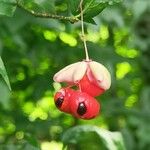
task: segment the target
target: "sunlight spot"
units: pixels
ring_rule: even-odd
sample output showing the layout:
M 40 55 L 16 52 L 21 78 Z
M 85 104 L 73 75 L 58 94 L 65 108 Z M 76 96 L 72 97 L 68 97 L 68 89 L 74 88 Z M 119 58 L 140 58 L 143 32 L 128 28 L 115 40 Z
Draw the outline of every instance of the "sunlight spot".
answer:
M 139 54 L 139 52 L 135 49 L 128 49 L 127 47 L 123 46 L 116 46 L 116 48 L 115 52 L 119 55 L 123 57 L 130 58 L 134 58 L 138 56 Z
M 28 115 L 30 121 L 34 121 L 39 118 L 39 119 L 44 120 L 46 120 L 47 119 L 49 114 L 53 116 L 53 117 L 58 116 L 58 114 L 56 106 L 55 107 L 53 96 L 48 95 L 44 97 L 43 96 L 40 100 L 39 99 L 35 105 L 31 102 L 26 102 L 23 107 L 23 112 Z M 56 112 L 55 110 L 56 108 Z
M 89 30 L 88 34 L 86 36 L 87 41 L 90 41 L 94 43 L 98 42 L 98 41 L 100 37 L 98 32 L 94 32 L 90 30 Z
M 36 107 L 33 112 L 29 115 L 29 119 L 30 121 L 34 121 L 38 118 L 42 120 L 46 120 L 48 118 L 48 114 L 41 109 L 43 108 L 37 107 Z
M 114 29 L 113 33 L 114 32 L 115 47 L 116 46 L 121 45 L 122 44 L 122 40 L 124 40 L 125 42 L 125 40 L 128 35 L 129 34 L 127 29 L 125 28 L 123 28 L 119 30 L 118 29 Z
M 55 41 L 57 37 L 56 33 L 52 31 L 46 30 L 47 31 L 43 31 L 44 37 L 45 39 L 50 41 L 53 42 Z
M 129 33 L 128 29 L 124 28 L 119 30 L 114 30 L 114 40 L 115 52 L 119 55 L 126 58 L 134 58 L 138 56 L 139 56 L 139 51 L 136 49 L 132 48 L 128 48 L 126 42 L 127 44 L 128 40 L 132 40 L 132 37 L 129 37 Z
M 132 68 L 130 64 L 127 62 L 121 62 L 123 63 L 118 63 L 116 67 L 117 67 L 116 75 L 117 79 L 121 79 L 124 78 L 126 74 L 130 72 Z
M 76 46 L 77 44 L 77 40 L 74 38 L 76 37 L 74 37 L 70 34 L 63 32 L 62 31 L 59 35 L 60 39 L 65 43 L 72 47 Z
M 31 114 L 34 109 L 34 104 L 31 102 L 26 102 L 23 107 L 23 112 L 26 114 Z
M 62 150 L 63 146 L 64 145 L 60 142 L 53 141 L 49 142 L 48 141 L 46 142 L 42 142 L 41 145 L 41 150 Z
M 25 74 L 23 72 L 19 72 L 16 76 L 17 80 L 20 81 L 24 80 L 25 78 Z
M 125 104 L 126 107 L 131 107 L 137 102 L 138 98 L 139 97 L 135 94 L 134 94 L 130 96 L 129 96 L 126 101 Z
M 53 82 L 53 86 L 56 92 L 57 91 L 61 89 L 61 84 L 56 82 Z
M 109 38 L 109 34 L 108 27 L 103 25 L 100 27 L 100 38 L 103 40 L 107 40 Z
M 39 66 L 41 70 L 45 70 L 48 69 L 49 65 L 48 61 L 43 61 L 39 64 L 41 65 Z
M 49 97 L 50 106 L 49 107 L 49 113 L 51 118 L 56 118 L 60 115 L 62 114 L 60 112 L 55 105 L 54 101 L 54 97 L 50 96 L 52 97 Z
M 55 126 L 57 125 L 53 126 L 50 126 L 49 131 L 50 135 L 55 138 L 56 134 L 57 134 L 57 135 L 62 133 L 62 131 L 63 131 L 61 126 Z
M 24 138 L 24 132 L 23 131 L 19 131 L 15 133 L 17 134 L 15 135 L 18 140 L 20 140 Z
M 48 97 L 44 97 L 37 102 L 37 106 L 42 108 L 43 110 L 48 112 L 49 110 L 50 102 L 50 98 Z
M 34 121 L 37 119 L 45 120 L 49 117 L 53 118 L 57 118 L 60 114 L 60 112 L 55 105 L 54 100 L 54 96 L 53 98 L 54 93 L 47 92 L 48 95 L 45 96 L 38 100 L 36 104 L 35 104 L 31 102 L 27 102 L 24 104 L 22 109 L 25 114 L 28 115 L 29 120 L 33 122 Z

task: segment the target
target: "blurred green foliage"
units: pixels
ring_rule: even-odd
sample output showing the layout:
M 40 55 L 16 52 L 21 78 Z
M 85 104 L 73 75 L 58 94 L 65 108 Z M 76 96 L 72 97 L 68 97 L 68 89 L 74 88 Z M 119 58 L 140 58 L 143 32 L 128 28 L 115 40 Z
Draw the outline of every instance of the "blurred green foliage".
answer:
M 106 8 L 100 15 L 96 16 L 102 9 L 96 9 L 101 6 L 102 1 L 89 0 L 84 3 L 85 8 L 89 6 L 84 15 L 90 20 L 84 20 L 87 22 L 96 23 L 97 25 L 86 23 L 86 29 L 90 58 L 103 64 L 108 68 L 111 73 L 112 79 L 112 85 L 109 91 L 97 98 L 101 104 L 101 113 L 99 117 L 95 119 L 87 121 L 76 119 L 71 116 L 58 111 L 55 106 L 53 100 L 53 95 L 62 85 L 53 82 L 53 75 L 62 68 L 72 63 L 83 60 L 85 57 L 83 49 L 83 44 L 80 38 L 81 28 L 79 23 L 72 24 L 63 20 L 40 18 L 36 18 L 21 8 L 16 7 L 13 0 L 0 0 L 0 14 L 14 17 L 0 16 L 0 75 L 0 113 L 0 150 L 36 150 L 40 149 L 45 150 L 65 149 L 76 150 L 84 149 L 95 150 L 104 149 L 119 150 L 146 150 L 150 149 L 150 76 L 150 4 L 149 0 L 125 0 L 121 3 L 112 5 L 112 2 L 117 2 L 117 0 L 104 0 L 103 3 Z M 21 0 L 20 3 L 28 9 L 42 13 L 47 12 L 65 16 L 80 15 L 79 12 L 74 10 L 78 5 L 79 1 L 71 1 L 51 0 L 51 2 L 30 0 L 25 1 Z M 10 87 L 8 76 L 10 80 L 12 91 L 9 91 Z M 120 131 L 115 137 L 116 131 Z

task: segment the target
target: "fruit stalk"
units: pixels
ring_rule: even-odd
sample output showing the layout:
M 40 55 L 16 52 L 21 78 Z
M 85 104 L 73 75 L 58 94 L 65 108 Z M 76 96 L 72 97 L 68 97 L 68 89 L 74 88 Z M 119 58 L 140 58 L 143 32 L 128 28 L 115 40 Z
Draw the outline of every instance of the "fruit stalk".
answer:
M 83 0 L 81 0 L 80 3 L 80 10 L 81 14 L 80 12 L 81 16 L 81 23 L 82 35 L 82 39 L 84 44 L 84 48 L 86 56 L 86 61 L 89 61 L 88 49 L 87 48 L 85 35 L 84 28 L 84 24 L 83 11 L 83 7 L 82 9 L 83 4 Z

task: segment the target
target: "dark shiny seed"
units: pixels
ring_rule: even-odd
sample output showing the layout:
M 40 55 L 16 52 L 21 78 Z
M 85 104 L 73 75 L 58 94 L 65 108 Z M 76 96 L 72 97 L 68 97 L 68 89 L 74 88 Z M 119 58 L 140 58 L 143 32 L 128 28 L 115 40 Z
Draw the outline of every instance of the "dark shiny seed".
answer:
M 64 100 L 65 99 L 61 97 L 57 99 L 55 103 L 56 107 L 60 108 L 61 107 Z
M 87 109 L 84 103 L 82 101 L 81 104 L 80 102 L 77 110 L 77 113 L 82 116 L 83 115 L 86 113 Z

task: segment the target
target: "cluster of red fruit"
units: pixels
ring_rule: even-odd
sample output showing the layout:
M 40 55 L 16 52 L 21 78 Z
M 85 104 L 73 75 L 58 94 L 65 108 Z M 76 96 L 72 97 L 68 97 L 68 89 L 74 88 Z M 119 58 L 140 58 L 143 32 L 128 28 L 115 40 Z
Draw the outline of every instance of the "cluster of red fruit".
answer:
M 100 105 L 99 102 L 93 97 L 100 95 L 110 88 L 111 83 L 111 79 L 109 71 L 101 64 L 97 62 L 93 61 L 89 60 L 91 61 L 84 61 L 75 63 L 68 66 L 64 68 L 54 75 L 54 81 L 59 82 L 64 82 L 68 84 L 68 86 L 59 90 L 55 95 L 54 98 L 56 107 L 61 111 L 71 114 L 76 117 L 78 118 L 85 119 L 91 119 L 96 117 L 99 113 L 100 109 Z M 75 90 L 71 87 L 73 87 L 76 86 L 77 90 Z

